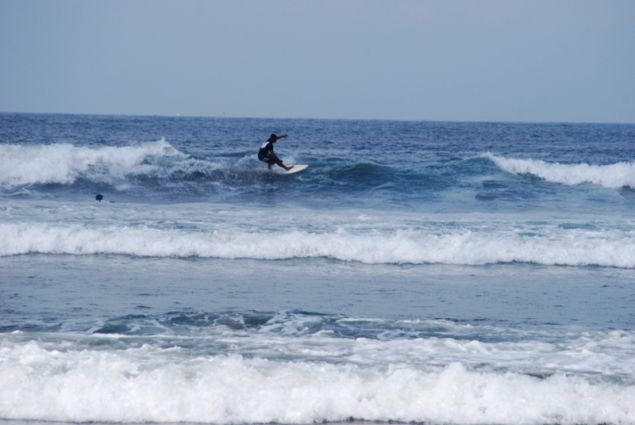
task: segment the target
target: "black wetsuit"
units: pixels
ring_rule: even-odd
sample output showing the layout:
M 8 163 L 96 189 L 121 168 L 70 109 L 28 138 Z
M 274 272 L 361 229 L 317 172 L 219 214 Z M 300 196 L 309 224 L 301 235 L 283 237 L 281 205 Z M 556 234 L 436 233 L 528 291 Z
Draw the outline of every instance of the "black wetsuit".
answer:
M 278 158 L 274 152 L 273 147 L 273 142 L 266 142 L 260 147 L 258 154 L 258 160 L 264 161 L 268 163 L 269 167 L 274 164 L 276 164 L 284 168 L 283 162 Z

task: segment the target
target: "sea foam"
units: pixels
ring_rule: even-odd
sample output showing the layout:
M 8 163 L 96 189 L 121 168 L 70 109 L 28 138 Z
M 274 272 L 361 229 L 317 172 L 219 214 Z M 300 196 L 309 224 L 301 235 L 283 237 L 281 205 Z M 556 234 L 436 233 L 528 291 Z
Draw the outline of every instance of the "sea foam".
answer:
M 354 233 L 340 229 L 311 232 L 301 230 L 253 231 L 236 229 L 207 231 L 157 228 L 141 226 L 104 226 L 64 225 L 41 223 L 0 223 L 0 256 L 40 253 L 45 254 L 118 254 L 145 257 L 195 257 L 233 259 L 242 258 L 269 260 L 322 257 L 367 263 L 408 264 L 440 263 L 473 265 L 516 262 L 576 266 L 592 265 L 627 268 L 635 268 L 635 232 L 631 230 L 601 230 L 548 228 L 538 234 L 509 229 L 482 231 L 463 229 L 418 230 L 410 229 Z
M 111 147 L 100 147 L 96 148 L 79 146 L 66 143 L 45 145 L 0 145 L 0 187 L 11 188 L 24 185 L 53 183 L 66 184 L 72 183 L 79 177 L 90 170 L 109 178 L 122 178 L 130 174 L 137 174 L 146 173 L 154 169 L 154 166 L 144 161 L 148 158 L 169 155 L 183 155 L 163 139 L 158 141 L 143 143 L 133 146 Z
M 622 162 L 606 165 L 595 165 L 583 163 L 573 164 L 565 164 L 532 159 L 518 159 L 505 157 L 488 153 L 483 156 L 488 158 L 504 171 L 516 174 L 531 174 L 549 181 L 569 185 L 588 183 L 596 184 L 608 188 L 616 188 L 625 187 L 635 188 L 635 162 Z
M 348 364 L 296 361 L 275 361 L 236 355 L 187 357 L 177 349 L 160 349 L 149 346 L 124 350 L 80 350 L 51 348 L 33 341 L 25 343 L 3 342 L 0 350 L 0 418 L 84 422 L 193 422 L 222 424 L 237 423 L 314 423 L 324 421 L 341 421 L 351 418 L 373 421 L 408 421 L 432 423 L 477 424 L 503 423 L 520 425 L 553 423 L 566 424 L 635 424 L 635 386 L 600 381 L 594 382 L 577 377 L 556 375 L 543 379 L 511 372 L 481 372 L 472 370 L 457 362 L 441 367 L 419 367 L 398 363 L 369 367 Z

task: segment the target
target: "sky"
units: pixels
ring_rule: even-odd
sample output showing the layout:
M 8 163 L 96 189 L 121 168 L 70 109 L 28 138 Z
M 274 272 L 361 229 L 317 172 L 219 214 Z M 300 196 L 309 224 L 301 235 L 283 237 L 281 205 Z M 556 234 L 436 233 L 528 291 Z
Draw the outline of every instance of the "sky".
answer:
M 188 116 L 542 122 L 602 122 L 635 123 L 635 0 L 313 0 L 108 0 L 0 0 L 0 112 L 24 112 Z

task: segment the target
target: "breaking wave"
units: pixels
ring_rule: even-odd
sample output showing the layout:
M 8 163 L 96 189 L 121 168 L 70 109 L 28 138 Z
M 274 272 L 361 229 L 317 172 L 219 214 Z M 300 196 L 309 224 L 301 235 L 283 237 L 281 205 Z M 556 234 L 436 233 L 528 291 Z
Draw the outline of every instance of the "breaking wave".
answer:
M 607 188 L 617 188 L 626 187 L 635 188 L 635 161 L 622 162 L 606 165 L 595 165 L 583 163 L 573 164 L 552 163 L 540 160 L 530 159 L 520 159 L 508 158 L 489 153 L 484 155 L 495 163 L 498 167 L 507 172 L 515 174 L 530 174 L 544 179 L 548 181 L 569 185 L 589 183 L 600 185 Z
M 112 147 L 100 147 L 96 148 L 79 146 L 65 143 L 61 144 L 39 145 L 0 145 L 0 186 L 7 188 L 13 188 L 25 185 L 54 183 L 63 184 L 71 184 L 81 177 L 89 176 L 96 180 L 103 180 L 122 179 L 129 175 L 148 174 L 156 171 L 158 165 L 150 160 L 162 157 L 187 157 L 163 139 L 158 141 L 143 143 L 134 146 Z
M 513 424 L 597 424 L 602 423 L 635 424 L 635 386 L 600 381 L 596 382 L 562 374 L 541 378 L 512 372 L 474 371 L 457 362 L 442 367 L 420 366 L 398 363 L 370 366 L 301 361 L 276 361 L 232 355 L 189 357 L 176 348 L 162 349 L 148 345 L 123 350 L 61 349 L 33 341 L 25 343 L 3 342 L 0 348 L 0 418 L 9 419 L 86 422 L 178 422 L 226 424 L 285 423 L 301 424 L 349 420 L 390 421 L 429 423 L 478 424 L 498 423 Z
M 173 257 L 182 258 L 195 257 L 233 259 L 240 258 L 271 260 L 324 257 L 345 261 L 354 261 L 372 264 L 415 264 L 436 263 L 474 265 L 517 262 L 550 265 L 583 266 L 589 265 L 628 268 L 635 268 L 635 235 L 632 230 L 546 229 L 540 234 L 508 230 L 479 231 L 464 229 L 418 230 L 412 229 L 354 233 L 344 230 L 313 232 L 301 230 L 272 231 L 218 230 L 206 232 L 131 226 L 115 226 L 93 227 L 78 225 L 63 225 L 39 223 L 0 223 L 0 256 L 40 253 L 45 254 L 115 254 L 145 257 Z

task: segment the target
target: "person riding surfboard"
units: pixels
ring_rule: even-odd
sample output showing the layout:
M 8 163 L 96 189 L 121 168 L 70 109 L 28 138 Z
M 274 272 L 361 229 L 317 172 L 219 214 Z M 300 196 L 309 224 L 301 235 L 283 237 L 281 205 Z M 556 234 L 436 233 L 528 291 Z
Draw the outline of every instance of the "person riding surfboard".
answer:
M 270 170 L 273 164 L 275 164 L 283 168 L 287 171 L 291 170 L 293 167 L 293 165 L 289 166 L 284 165 L 283 161 L 275 154 L 274 149 L 274 144 L 279 140 L 288 138 L 288 135 L 284 134 L 285 135 L 277 136 L 276 134 L 272 133 L 269 138 L 260 148 L 258 154 L 258 159 L 267 163 Z

